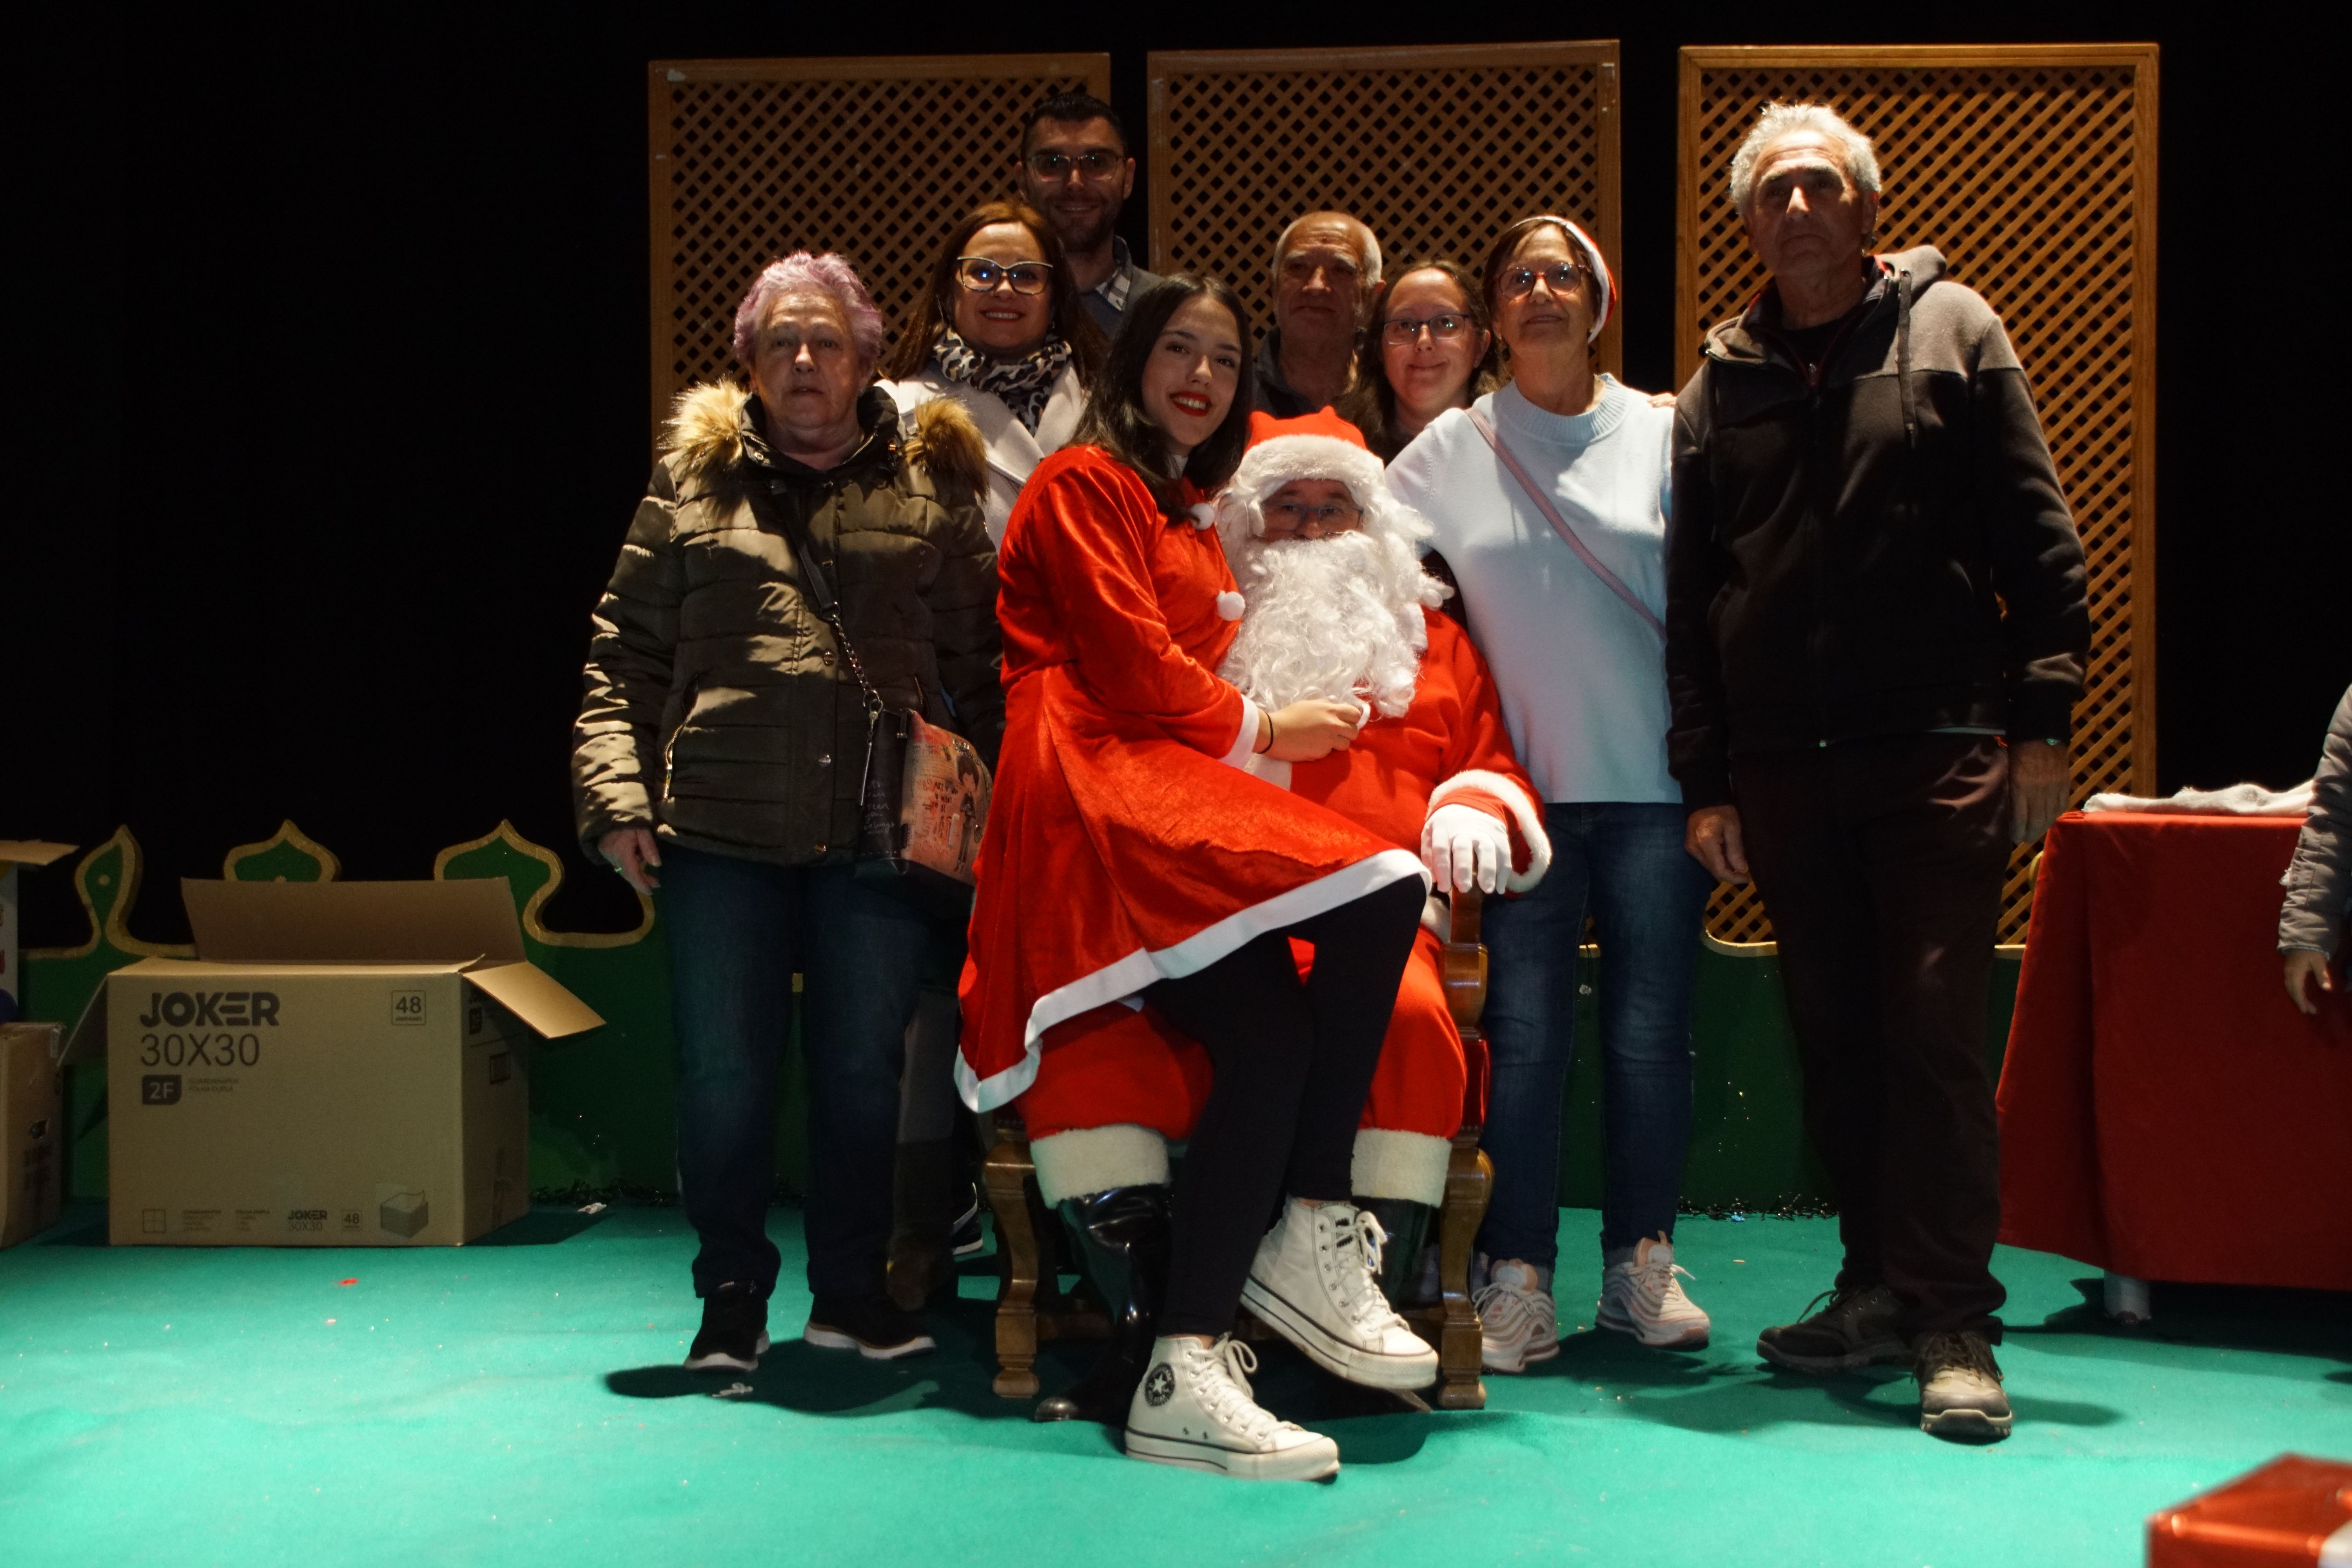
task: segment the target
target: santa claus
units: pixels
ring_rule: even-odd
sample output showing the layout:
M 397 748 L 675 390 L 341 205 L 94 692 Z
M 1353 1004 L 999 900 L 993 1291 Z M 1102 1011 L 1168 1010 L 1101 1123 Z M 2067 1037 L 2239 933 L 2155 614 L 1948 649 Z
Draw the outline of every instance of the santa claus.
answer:
M 1240 625 L 1218 673 L 1266 711 L 1308 698 L 1360 703 L 1368 720 L 1352 745 L 1309 763 L 1252 757 L 1248 769 L 1265 782 L 1326 807 L 1424 861 L 1436 889 L 1396 1001 L 1356 1139 L 1352 1173 L 1357 1202 L 1387 1215 L 1395 1247 L 1410 1258 L 1444 1190 L 1451 1140 L 1461 1125 L 1467 1068 L 1439 976 L 1445 891 L 1522 892 L 1542 877 L 1551 857 L 1534 789 L 1515 757 L 1483 658 L 1451 617 L 1429 614 L 1451 592 L 1422 569 L 1416 549 L 1428 525 L 1385 489 L 1381 464 L 1354 427 L 1328 410 L 1294 420 L 1253 415 L 1251 445 L 1213 512 L 1237 586 L 1218 607 Z M 1115 1340 L 1078 1388 L 1041 1404 L 1039 1418 L 1122 1420 L 1151 1347 L 1158 1273 L 1165 1265 L 1171 1142 L 1184 1140 L 1205 1102 L 1212 1076 L 1207 1054 L 1151 1008 L 1112 1004 L 1073 1016 L 1045 1032 L 1034 1079 L 1019 1100 L 1043 1195 L 1061 1209 L 1114 1313 Z M 1255 1279 L 1243 1297 L 1255 1310 L 1280 1307 L 1259 1298 Z M 1293 943 L 1303 973 L 1315 956 L 1304 943 Z

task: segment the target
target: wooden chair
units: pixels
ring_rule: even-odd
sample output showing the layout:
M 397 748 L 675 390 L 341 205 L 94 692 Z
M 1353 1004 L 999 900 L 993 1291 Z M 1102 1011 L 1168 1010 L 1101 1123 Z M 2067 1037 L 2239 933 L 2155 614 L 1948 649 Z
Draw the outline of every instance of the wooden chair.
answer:
M 1473 1247 L 1491 1195 L 1492 1164 L 1480 1147 L 1490 1069 L 1486 1043 L 1479 1027 L 1486 984 L 1486 954 L 1480 942 L 1481 896 L 1475 891 L 1452 896 L 1452 938 L 1441 950 L 1441 974 L 1452 1015 L 1461 1037 L 1468 1070 L 1462 1127 L 1454 1139 L 1439 1220 L 1440 1302 L 1404 1312 L 1440 1354 L 1440 1377 L 1432 1402 L 1444 1409 L 1482 1409 L 1487 1398 L 1481 1375 L 1481 1333 L 1467 1284 Z M 1066 1296 L 1045 1259 L 1055 1217 L 1040 1197 L 1024 1126 L 1009 1106 L 992 1113 L 992 1144 L 983 1164 L 983 1182 L 1007 1270 L 994 1321 L 999 1370 L 992 1386 L 998 1396 L 1034 1399 L 1041 1390 L 1034 1362 L 1041 1341 L 1108 1337 L 1108 1315 Z M 1234 1331 L 1243 1339 L 1265 1339 L 1272 1333 L 1244 1310 Z

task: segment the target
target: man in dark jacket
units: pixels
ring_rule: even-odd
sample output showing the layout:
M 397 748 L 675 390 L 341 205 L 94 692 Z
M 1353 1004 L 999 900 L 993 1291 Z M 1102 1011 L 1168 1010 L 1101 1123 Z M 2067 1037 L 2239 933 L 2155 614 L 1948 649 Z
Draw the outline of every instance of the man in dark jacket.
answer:
M 1784 1369 L 1821 1374 L 1907 1359 L 1920 1382 L 1923 1427 L 1942 1436 L 2001 1437 L 2012 1419 L 1993 1354 L 2004 1292 L 1988 1267 L 1999 1224 L 1996 1115 L 1983 1055 L 1988 980 L 2010 845 L 2039 837 L 2066 801 L 2069 726 L 2088 647 L 2084 562 L 2021 367 L 1999 319 L 1979 295 L 1949 279 L 1933 248 L 1873 257 L 1880 180 L 1869 142 L 1824 107 L 1777 104 L 1767 109 L 1732 163 L 1731 196 L 1772 279 L 1743 315 L 1711 331 L 1701 367 L 1678 397 L 1668 559 L 1669 765 L 1685 790 L 1689 849 L 1722 880 L 1758 883 L 1771 918 L 1804 1064 L 1807 1124 L 1837 1192 L 1845 1258 L 1830 1303 L 1820 1314 L 1763 1332 L 1759 1353 Z

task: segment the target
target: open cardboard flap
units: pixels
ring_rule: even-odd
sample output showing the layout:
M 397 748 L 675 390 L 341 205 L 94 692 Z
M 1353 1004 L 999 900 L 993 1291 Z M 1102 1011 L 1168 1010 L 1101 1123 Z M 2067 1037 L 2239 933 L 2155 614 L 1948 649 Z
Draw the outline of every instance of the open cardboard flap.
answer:
M 48 841 L 28 840 L 0 840 L 0 864 L 14 864 L 36 867 L 45 866 L 74 851 L 75 846 Z
M 509 1009 L 544 1037 L 552 1040 L 600 1026 L 605 1020 L 551 977 L 527 962 L 484 961 L 464 971 L 467 980 Z
M 505 878 L 464 880 L 253 882 L 183 879 L 182 887 L 198 959 L 210 962 L 328 963 L 467 962 L 479 958 L 520 963 L 526 954 Z
M 443 881 L 324 882 L 244 882 L 187 879 L 181 884 L 198 956 L 194 962 L 146 958 L 131 967 L 142 973 L 203 974 L 210 964 L 397 964 L 455 969 L 547 1040 L 561 1038 L 599 1026 L 604 1020 L 555 980 L 528 962 L 507 880 L 499 878 Z M 106 984 L 100 985 L 69 1035 L 61 1060 L 68 1064 L 103 1056 L 107 1035 Z

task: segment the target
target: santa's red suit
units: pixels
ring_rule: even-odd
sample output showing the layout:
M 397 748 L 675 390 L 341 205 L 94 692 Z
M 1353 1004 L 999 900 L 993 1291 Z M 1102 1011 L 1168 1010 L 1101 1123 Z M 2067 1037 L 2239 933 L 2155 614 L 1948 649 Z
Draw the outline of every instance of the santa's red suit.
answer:
M 1486 665 L 1456 623 L 1407 603 L 1397 607 L 1413 641 L 1426 640 L 1415 670 L 1408 656 L 1409 705 L 1393 717 L 1376 713 L 1351 746 L 1314 762 L 1293 763 L 1250 758 L 1250 772 L 1292 796 L 1335 812 L 1399 853 L 1418 856 L 1430 814 L 1448 804 L 1486 812 L 1514 830 L 1510 891 L 1530 888 L 1549 866 L 1549 851 L 1531 784 L 1515 758 Z M 1212 1074 L 1206 1052 L 1150 1009 L 1112 1003 L 1057 1021 L 1044 1035 L 1036 1076 L 1019 1101 L 1047 1199 L 1168 1180 L 1166 1142 L 1186 1138 L 1206 1100 Z M 1424 928 L 1405 972 L 1358 1136 L 1351 1184 L 1358 1196 L 1441 1201 L 1450 1140 L 1461 1125 L 1467 1067 L 1440 982 L 1438 937 Z M 1252 501 L 1293 477 L 1339 478 L 1370 500 L 1363 527 L 1411 543 L 1418 519 L 1386 499 L 1378 463 L 1351 428 L 1328 414 L 1283 422 L 1258 417 L 1257 439 L 1225 499 L 1225 530 L 1255 522 Z M 1312 951 L 1294 943 L 1304 971 Z M 1406 574 L 1426 587 L 1407 557 Z
M 1098 448 L 1074 446 L 1046 458 L 1021 491 L 998 556 L 1008 723 L 980 855 L 968 959 L 960 989 L 964 1027 L 956 1079 L 968 1105 L 984 1111 L 1030 1088 L 1047 1032 L 1171 977 L 1194 973 L 1253 940 L 1407 878 L 1428 879 L 1417 856 L 1346 817 L 1244 772 L 1259 731 L 1257 706 L 1214 672 L 1235 637 L 1236 588 L 1202 497 L 1184 494 L 1199 513 L 1167 517 L 1138 475 Z

